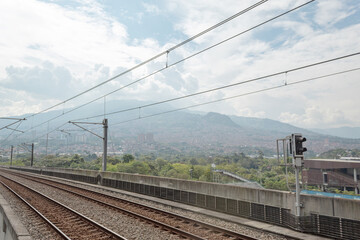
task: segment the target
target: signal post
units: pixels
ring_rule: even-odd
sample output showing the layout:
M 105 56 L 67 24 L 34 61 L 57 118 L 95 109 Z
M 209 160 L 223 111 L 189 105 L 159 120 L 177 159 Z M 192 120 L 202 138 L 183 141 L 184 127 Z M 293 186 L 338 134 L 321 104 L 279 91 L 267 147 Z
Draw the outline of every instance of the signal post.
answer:
M 290 142 L 293 149 L 292 149 L 290 153 L 292 152 L 293 163 L 293 167 L 295 168 L 296 191 L 296 201 L 295 205 L 296 209 L 296 216 L 300 216 L 301 214 L 301 207 L 302 205 L 300 201 L 300 190 L 301 192 L 300 185 L 300 172 L 302 168 L 303 164 L 304 157 L 303 153 L 307 151 L 307 148 L 303 147 L 303 141 L 304 143 L 307 139 L 300 134 L 292 134 L 291 137 L 291 142 Z
M 283 148 L 284 164 L 287 173 L 287 166 L 292 166 L 295 170 L 295 179 L 296 183 L 295 184 L 296 190 L 295 202 L 296 216 L 299 217 L 301 216 L 301 210 L 302 204 L 300 200 L 300 190 L 301 192 L 300 183 L 300 174 L 303 164 L 304 157 L 304 153 L 308 149 L 302 145 L 307 139 L 300 133 L 294 133 L 282 139 L 277 139 L 277 147 L 278 161 L 280 161 L 279 148 L 279 142 L 282 142 Z M 292 162 L 288 163 L 288 151 L 292 157 Z

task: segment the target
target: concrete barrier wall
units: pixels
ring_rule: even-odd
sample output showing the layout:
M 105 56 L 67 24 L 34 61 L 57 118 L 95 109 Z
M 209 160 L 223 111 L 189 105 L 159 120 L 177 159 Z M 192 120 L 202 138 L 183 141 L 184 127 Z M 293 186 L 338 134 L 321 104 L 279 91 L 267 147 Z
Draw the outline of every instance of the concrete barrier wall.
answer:
M 122 173 L 106 172 L 101 172 L 101 178 L 112 179 L 143 184 L 186 191 L 227 198 L 252 202 L 261 204 L 265 204 L 290 209 L 294 212 L 294 207 L 295 195 L 292 193 L 281 191 L 249 188 L 238 186 L 228 185 L 213 183 L 177 179 L 160 177 L 148 176 L 143 175 Z
M 228 185 L 196 181 L 192 181 L 169 178 L 124 173 L 106 172 L 76 169 L 44 168 L 40 169 L 28 168 L 22 168 L 34 172 L 48 171 L 52 172 L 73 174 L 96 178 L 106 179 L 110 179 L 153 186 L 190 192 L 243 201 L 277 207 L 290 210 L 290 213 L 295 214 L 295 193 L 290 192 L 264 189 L 257 189 Z M 302 215 L 307 216 L 314 214 L 346 218 L 356 220 L 360 220 L 360 201 L 356 200 L 344 199 L 330 197 L 309 195 L 301 195 L 301 201 L 303 204 Z
M 29 234 L 27 230 L 22 224 L 7 202 L 0 193 L 0 239 L 3 240 L 30 240 L 32 239 Z
M 339 198 L 320 196 L 306 195 L 302 195 L 301 200 L 304 205 L 303 211 L 304 215 L 318 214 L 337 217 L 350 219 L 355 220 L 360 220 L 360 201 L 358 200 L 345 199 Z
M 282 208 L 289 209 L 292 214 L 295 214 L 295 193 L 290 192 L 265 189 L 257 189 L 213 183 L 194 181 L 183 180 L 168 178 L 149 176 L 134 174 L 107 172 L 100 172 L 102 178 L 112 179 L 137 183 L 175 189 L 180 190 L 233 199 L 268 205 Z M 360 201 L 356 200 L 344 199 L 329 197 L 309 195 L 302 195 L 301 198 L 303 205 L 302 211 L 303 215 L 308 216 L 312 214 L 316 214 L 360 220 Z
M 356 200 L 342 199 L 324 196 L 302 195 L 300 200 L 303 204 L 301 217 L 295 216 L 295 194 L 291 192 L 250 188 L 220 184 L 141 175 L 133 174 L 95 171 L 76 169 L 42 168 L 25 168 L 13 167 L 14 169 L 51 176 L 63 178 L 95 184 L 100 184 L 104 186 L 137 193 L 182 203 L 229 214 L 252 219 L 286 227 L 301 231 L 320 235 L 337 239 L 346 239 L 355 240 L 360 239 L 360 201 Z

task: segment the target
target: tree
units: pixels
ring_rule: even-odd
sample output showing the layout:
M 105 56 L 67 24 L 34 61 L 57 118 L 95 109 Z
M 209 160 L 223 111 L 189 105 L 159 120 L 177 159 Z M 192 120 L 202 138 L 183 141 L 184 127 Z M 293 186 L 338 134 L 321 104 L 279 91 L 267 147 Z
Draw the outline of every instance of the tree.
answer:
M 162 171 L 161 170 L 164 166 L 168 164 L 168 161 L 167 161 L 162 158 L 157 158 L 155 161 L 155 166 L 158 171 Z
M 111 164 L 115 165 L 121 162 L 121 159 L 119 157 L 113 156 L 111 158 L 110 156 L 107 160 L 108 163 Z
M 134 160 L 135 159 L 133 155 L 129 154 L 124 154 L 123 157 L 123 161 L 124 163 L 128 163 Z
M 190 159 L 189 162 L 191 165 L 198 165 L 199 163 L 196 158 L 195 159 L 194 157 Z

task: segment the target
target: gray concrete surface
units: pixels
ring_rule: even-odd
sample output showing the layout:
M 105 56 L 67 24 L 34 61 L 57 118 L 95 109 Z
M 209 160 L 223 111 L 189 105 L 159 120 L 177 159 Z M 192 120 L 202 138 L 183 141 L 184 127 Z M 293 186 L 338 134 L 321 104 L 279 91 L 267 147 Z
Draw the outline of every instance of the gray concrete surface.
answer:
M 230 185 L 196 181 L 192 181 L 177 179 L 124 173 L 106 172 L 77 169 L 53 168 L 43 168 L 38 170 L 44 170 L 56 172 L 61 172 L 93 177 L 101 176 L 103 178 L 112 179 L 162 187 L 198 193 L 227 198 L 268 205 L 281 208 L 290 209 L 292 214 L 295 214 L 295 193 L 285 191 L 281 191 L 266 189 L 256 189 Z M 302 214 L 306 216 L 311 214 L 315 214 L 338 217 L 356 220 L 360 220 L 360 200 L 344 199 L 324 196 L 302 195 L 301 202 L 303 203 Z
M 13 210 L 8 203 L 0 193 L 0 239 L 3 240 L 30 240 L 32 239 L 29 233 L 22 223 L 21 223 L 19 219 Z
M 289 237 L 297 239 L 322 240 L 329 239 L 321 236 L 303 233 L 287 228 L 266 223 L 248 219 L 222 213 L 180 203 L 154 197 L 144 195 L 140 194 L 107 187 L 80 182 L 71 180 L 54 177 L 46 176 L 39 176 L 48 179 L 52 179 L 57 180 L 63 182 L 70 182 L 82 185 L 94 187 L 112 192 L 120 193 L 126 195 L 141 199 L 144 199 L 149 201 L 166 205 L 176 209 L 185 209 L 189 211 L 198 213 L 206 215 L 210 217 L 215 217 L 224 220 L 247 226 L 252 228 L 259 229 L 264 231 Z M 115 173 L 114 177 L 119 177 L 119 175 Z M 33 173 L 27 173 L 31 175 Z M 106 176 L 109 177 L 108 173 Z

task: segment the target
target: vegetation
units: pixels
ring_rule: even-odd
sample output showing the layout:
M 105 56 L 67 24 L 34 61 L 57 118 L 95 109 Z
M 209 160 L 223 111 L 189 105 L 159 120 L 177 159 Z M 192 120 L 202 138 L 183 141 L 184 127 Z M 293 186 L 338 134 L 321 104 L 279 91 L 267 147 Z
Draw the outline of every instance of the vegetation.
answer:
M 236 174 L 242 177 L 259 183 L 266 188 L 270 189 L 285 190 L 294 189 L 295 178 L 291 167 L 288 168 L 288 178 L 286 178 L 285 171 L 285 167 L 279 165 L 276 159 L 265 158 L 261 151 L 258 151 L 256 157 L 249 157 L 242 153 L 238 154 L 209 156 L 201 155 L 192 156 L 178 155 L 168 155 L 166 158 L 157 156 L 153 153 L 145 155 L 135 154 L 124 154 L 121 156 L 108 156 L 107 171 L 131 173 L 191 180 L 226 183 L 233 183 L 237 181 L 229 177 L 213 171 L 212 166 L 214 163 L 217 169 L 225 170 Z M 34 163 L 34 167 L 82 168 L 80 169 L 100 170 L 102 159 L 94 154 L 80 155 L 76 154 L 74 155 L 58 155 L 36 156 Z M 360 150 L 356 149 L 355 150 L 335 149 L 322 154 L 318 157 L 337 158 L 344 156 L 360 157 Z M 23 166 L 30 166 L 30 159 L 29 154 L 19 154 L 14 156 L 12 165 Z M 10 164 L 8 159 L 0 158 L 1 164 Z M 352 192 L 344 192 L 334 189 L 334 192 L 338 193 L 353 194 Z M 308 190 L 319 190 L 315 187 L 309 187 Z
M 339 159 L 342 157 L 360 157 L 360 149 L 345 149 L 339 148 L 337 149 L 330 150 L 319 155 L 319 158 L 338 159 Z
M 139 155 L 125 154 L 121 156 L 108 156 L 107 171 L 131 173 L 191 180 L 226 183 L 231 183 L 236 182 L 236 180 L 212 171 L 211 165 L 215 164 L 217 169 L 229 171 L 249 180 L 258 182 L 266 188 L 282 190 L 288 190 L 286 182 L 285 171 L 284 167 L 278 166 L 277 160 L 264 158 L 262 154 L 258 154 L 258 157 L 249 157 L 241 153 L 242 154 L 222 155 L 209 157 L 201 156 L 197 157 L 174 155 L 168 159 L 155 156 L 155 154 L 143 155 Z M 36 156 L 34 163 L 34 167 L 82 168 L 80 169 L 100 170 L 102 159 L 93 154 L 91 155 L 80 155 L 76 154 L 61 156 L 52 155 L 44 156 Z M 24 166 L 29 166 L 30 162 L 29 155 L 16 155 L 13 161 L 13 165 Z M 289 182 L 292 187 L 294 184 L 294 176 L 289 170 Z M 9 162 L 3 162 L 3 164 L 9 164 Z

